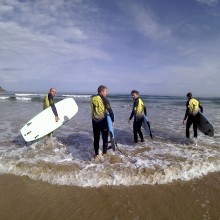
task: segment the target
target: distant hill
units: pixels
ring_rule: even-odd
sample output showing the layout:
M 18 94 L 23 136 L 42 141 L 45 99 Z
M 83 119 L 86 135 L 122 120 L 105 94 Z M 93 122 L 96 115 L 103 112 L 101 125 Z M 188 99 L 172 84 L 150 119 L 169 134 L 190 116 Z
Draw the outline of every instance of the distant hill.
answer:
M 3 91 L 5 91 L 0 85 L 0 92 Z

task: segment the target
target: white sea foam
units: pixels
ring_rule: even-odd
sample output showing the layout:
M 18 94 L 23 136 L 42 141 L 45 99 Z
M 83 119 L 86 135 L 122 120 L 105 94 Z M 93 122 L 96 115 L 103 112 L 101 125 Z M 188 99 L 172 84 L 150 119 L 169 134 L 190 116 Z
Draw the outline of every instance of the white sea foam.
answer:
M 182 180 L 186 181 L 194 178 L 198 178 L 210 172 L 220 171 L 219 151 L 214 152 L 206 149 L 202 145 L 197 147 L 193 145 L 189 145 L 167 144 L 158 141 L 152 142 L 150 147 L 137 146 L 133 150 L 125 145 L 120 145 L 120 149 L 130 156 L 125 156 L 116 150 L 115 155 L 109 155 L 103 162 L 91 160 L 94 149 L 87 149 L 87 153 L 85 147 L 79 148 L 72 148 L 70 153 L 62 144 L 54 138 L 53 142 L 54 146 L 49 145 L 52 143 L 41 142 L 32 144 L 28 147 L 21 148 L 9 152 L 1 156 L 1 162 L 0 171 L 4 173 L 10 173 L 18 175 L 26 175 L 33 179 L 45 181 L 53 184 L 64 185 L 73 185 L 85 187 L 96 187 L 104 185 L 124 185 L 128 186 L 132 185 L 151 184 L 164 184 L 169 183 L 175 180 Z M 112 157 L 117 159 L 118 162 L 111 163 Z
M 0 96 L 0 100 L 1 99 L 5 100 L 3 99 L 9 99 L 11 97 L 5 96 Z
M 17 100 L 22 101 L 31 101 L 33 99 L 29 97 L 16 97 Z
M 45 94 L 38 93 L 40 94 L 36 93 L 15 93 L 15 96 L 23 96 L 21 97 L 25 96 L 23 97 L 28 96 L 44 96 Z

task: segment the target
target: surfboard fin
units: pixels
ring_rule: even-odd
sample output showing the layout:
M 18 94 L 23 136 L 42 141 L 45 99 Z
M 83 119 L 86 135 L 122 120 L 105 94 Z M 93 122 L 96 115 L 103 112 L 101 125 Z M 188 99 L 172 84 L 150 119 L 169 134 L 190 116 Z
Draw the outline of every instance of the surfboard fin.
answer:
M 29 131 L 25 136 L 30 134 L 32 131 Z

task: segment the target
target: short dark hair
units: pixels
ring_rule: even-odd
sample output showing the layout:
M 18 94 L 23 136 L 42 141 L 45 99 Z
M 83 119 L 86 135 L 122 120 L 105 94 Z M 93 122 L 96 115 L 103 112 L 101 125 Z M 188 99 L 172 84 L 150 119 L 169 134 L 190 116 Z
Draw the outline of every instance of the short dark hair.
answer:
M 131 94 L 135 93 L 135 94 L 139 95 L 139 92 L 137 90 L 133 90 L 132 89 Z
M 186 96 L 190 98 L 192 98 L 192 93 L 190 92 L 188 92 Z
M 98 92 L 99 95 L 103 90 L 107 89 L 107 87 L 103 85 L 100 85 L 97 90 Z

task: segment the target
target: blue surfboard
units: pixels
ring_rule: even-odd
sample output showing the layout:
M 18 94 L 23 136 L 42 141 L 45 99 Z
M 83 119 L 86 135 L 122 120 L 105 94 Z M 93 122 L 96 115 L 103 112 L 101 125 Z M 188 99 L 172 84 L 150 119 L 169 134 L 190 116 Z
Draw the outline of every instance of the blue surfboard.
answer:
M 115 150 L 116 143 L 115 140 L 114 133 L 114 129 L 112 125 L 112 121 L 110 116 L 108 112 L 107 113 L 107 120 L 108 128 L 110 136 L 111 147 L 114 152 Z
M 149 121 L 147 117 L 147 116 L 144 115 L 144 120 L 142 124 L 142 126 L 147 133 L 147 135 L 148 133 L 153 140 L 153 138 L 151 130 Z

